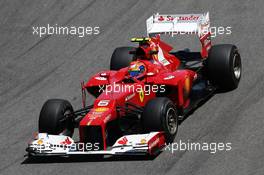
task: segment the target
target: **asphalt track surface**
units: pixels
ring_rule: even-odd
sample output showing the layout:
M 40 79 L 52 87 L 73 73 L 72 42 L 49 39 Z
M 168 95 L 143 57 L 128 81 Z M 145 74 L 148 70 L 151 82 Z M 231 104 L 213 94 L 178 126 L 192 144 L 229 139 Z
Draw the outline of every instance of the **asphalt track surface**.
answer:
M 237 0 L 230 1 L 226 0 L 213 1 L 209 0 L 196 1 L 188 0 L 168 0 L 141 1 L 123 0 L 118 1 L 70 0 L 37 0 L 0 0 L 0 131 L 0 174 L 142 174 L 187 174 L 216 175 L 229 174 L 249 175 L 254 174 L 263 175 L 264 155 L 263 147 L 264 143 L 264 107 L 264 70 L 263 37 L 264 21 L 263 0 L 258 0 L 253 1 Z M 165 13 L 198 13 L 210 10 L 211 26 L 232 26 L 232 35 L 220 35 L 212 40 L 214 44 L 225 43 L 232 43 L 237 45 L 241 54 L 243 65 L 243 76 L 237 90 L 226 93 L 217 94 L 197 110 L 181 124 L 175 142 L 183 141 L 200 142 L 232 142 L 232 151 L 221 151 L 214 154 L 204 151 L 179 151 L 172 153 L 165 151 L 153 160 L 147 160 L 140 158 L 107 158 L 100 162 L 90 159 L 61 159 L 55 158 L 42 160 L 30 161 L 23 157 L 27 143 L 37 129 L 37 119 L 41 107 L 45 100 L 52 98 L 64 98 L 71 101 L 75 109 L 81 106 L 80 89 L 80 79 L 87 80 L 90 75 L 104 69 L 108 68 L 111 54 L 115 47 L 130 45 L 129 38 L 146 34 L 145 21 L 149 16 L 156 12 Z M 44 26 L 48 24 L 52 24 L 84 26 L 100 26 L 100 34 L 82 38 L 71 36 L 56 36 L 40 37 L 32 35 L 32 26 Z M 176 47 L 192 46 L 193 42 L 187 40 L 183 42 L 174 38 Z

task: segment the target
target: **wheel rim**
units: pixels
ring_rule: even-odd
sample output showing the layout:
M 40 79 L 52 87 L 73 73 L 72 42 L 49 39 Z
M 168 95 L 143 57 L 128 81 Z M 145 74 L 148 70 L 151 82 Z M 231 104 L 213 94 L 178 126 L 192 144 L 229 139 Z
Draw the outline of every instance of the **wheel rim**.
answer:
M 68 121 L 69 122 L 67 118 L 65 121 L 62 122 L 65 122 L 65 128 L 63 128 L 62 132 L 59 133 L 59 135 L 66 135 L 64 136 L 70 135 L 72 131 L 68 128 L 68 123 L 69 125 Z M 71 113 L 70 109 L 69 111 L 68 109 L 66 112 L 65 110 L 64 116 L 65 116 Z
M 234 55 L 233 63 L 233 67 L 234 75 L 236 79 L 239 79 L 241 75 L 241 60 L 239 59 L 239 55 L 237 54 Z
M 167 127 L 170 134 L 175 134 L 177 130 L 178 124 L 177 122 L 177 118 L 175 110 L 173 108 L 169 108 L 169 111 L 168 109 L 166 116 L 167 114 Z

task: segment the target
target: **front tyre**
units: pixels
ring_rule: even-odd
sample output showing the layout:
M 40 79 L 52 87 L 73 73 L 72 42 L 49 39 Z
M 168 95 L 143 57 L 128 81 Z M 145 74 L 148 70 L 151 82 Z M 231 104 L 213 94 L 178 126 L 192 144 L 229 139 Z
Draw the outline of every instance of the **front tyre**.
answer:
M 39 133 L 46 133 L 54 135 L 63 135 L 72 137 L 74 130 L 74 125 L 73 118 L 71 115 L 67 115 L 73 113 L 73 109 L 71 104 L 66 100 L 56 99 L 50 99 L 45 102 L 41 110 L 39 118 Z
M 149 101 L 146 105 L 143 112 L 142 122 L 144 127 L 147 132 L 156 131 L 163 131 L 165 135 L 166 143 L 172 143 L 177 133 L 178 129 L 178 114 L 175 106 L 171 100 L 167 98 L 163 97 L 158 97 Z

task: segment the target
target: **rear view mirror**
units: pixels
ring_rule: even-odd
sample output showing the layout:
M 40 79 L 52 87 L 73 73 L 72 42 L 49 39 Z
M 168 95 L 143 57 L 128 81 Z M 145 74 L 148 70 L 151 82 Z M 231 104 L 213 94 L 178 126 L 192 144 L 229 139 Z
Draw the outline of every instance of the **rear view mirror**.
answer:
M 106 78 L 108 78 L 110 76 L 109 72 L 103 72 L 105 73 L 101 73 L 100 76 Z

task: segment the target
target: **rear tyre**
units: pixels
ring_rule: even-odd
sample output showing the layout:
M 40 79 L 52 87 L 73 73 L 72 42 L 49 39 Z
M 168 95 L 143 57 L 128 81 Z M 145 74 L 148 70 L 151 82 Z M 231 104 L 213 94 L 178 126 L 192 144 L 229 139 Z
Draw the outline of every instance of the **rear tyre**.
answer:
M 178 114 L 175 106 L 171 100 L 165 97 L 158 97 L 149 101 L 146 105 L 143 112 L 142 122 L 144 127 L 147 132 L 156 131 L 164 131 L 166 142 L 167 143 L 172 143 L 177 133 L 178 129 Z
M 222 45 L 218 45 L 212 46 L 212 47 L 209 52 L 209 55 L 207 61 L 207 74 L 209 78 L 212 83 L 217 85 L 221 90 L 232 90 L 238 87 L 239 82 L 241 77 L 242 69 L 241 58 L 237 48 L 235 45 L 227 44 L 220 44 Z
M 131 62 L 135 60 L 135 59 L 134 55 L 133 55 L 128 52 L 135 50 L 135 48 L 133 47 L 120 47 L 115 49 L 112 55 L 110 65 L 110 70 L 119 70 L 121 69 L 129 66 Z
M 68 101 L 59 99 L 51 99 L 47 101 L 46 101 L 43 106 L 40 113 L 39 120 L 39 132 L 42 133 L 46 133 L 54 135 L 63 135 L 72 137 L 74 130 L 74 126 L 73 117 L 66 114 L 70 114 L 74 111 L 73 110 L 72 106 Z

